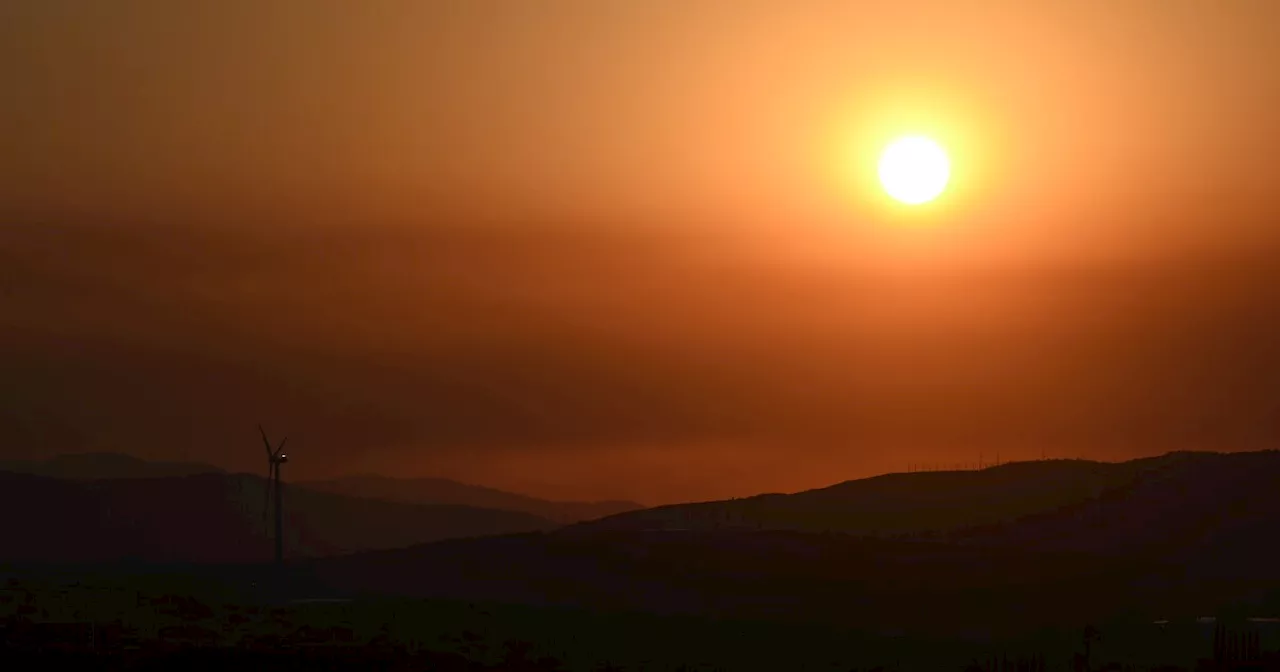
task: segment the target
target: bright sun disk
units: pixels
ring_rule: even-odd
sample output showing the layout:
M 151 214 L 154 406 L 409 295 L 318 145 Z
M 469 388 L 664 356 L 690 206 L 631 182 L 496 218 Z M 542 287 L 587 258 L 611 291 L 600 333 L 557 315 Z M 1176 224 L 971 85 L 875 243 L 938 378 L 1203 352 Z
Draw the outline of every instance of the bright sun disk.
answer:
M 945 190 L 950 177 L 950 162 L 943 148 L 931 139 L 921 136 L 910 136 L 895 140 L 882 153 L 878 167 L 879 176 L 884 189 L 892 198 L 908 205 L 918 205 L 934 200 Z

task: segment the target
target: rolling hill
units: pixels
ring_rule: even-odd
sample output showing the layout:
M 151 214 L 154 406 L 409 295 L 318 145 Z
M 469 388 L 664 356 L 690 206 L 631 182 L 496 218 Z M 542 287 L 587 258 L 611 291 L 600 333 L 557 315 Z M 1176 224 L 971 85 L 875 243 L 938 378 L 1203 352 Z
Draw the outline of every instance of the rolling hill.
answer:
M 322 492 L 414 504 L 452 504 L 523 512 L 561 523 L 574 523 L 641 509 L 643 505 L 628 501 L 576 502 L 551 501 L 441 478 L 400 479 L 374 475 L 358 475 L 329 480 L 298 482 L 300 487 Z
M 840 483 L 828 487 L 791 494 L 767 494 L 731 500 L 673 505 L 624 513 L 574 526 L 574 530 L 780 529 L 813 532 L 837 532 L 861 536 L 938 538 L 1084 505 L 1142 483 L 1158 483 L 1160 474 L 1182 474 L 1181 478 L 1199 479 L 1205 489 L 1222 487 L 1222 483 L 1210 486 L 1207 474 L 1224 470 L 1253 478 L 1280 468 L 1280 452 L 1238 453 L 1234 454 L 1182 453 L 1118 463 L 1105 463 L 1081 460 L 1053 460 L 1011 463 L 974 471 L 898 473 Z

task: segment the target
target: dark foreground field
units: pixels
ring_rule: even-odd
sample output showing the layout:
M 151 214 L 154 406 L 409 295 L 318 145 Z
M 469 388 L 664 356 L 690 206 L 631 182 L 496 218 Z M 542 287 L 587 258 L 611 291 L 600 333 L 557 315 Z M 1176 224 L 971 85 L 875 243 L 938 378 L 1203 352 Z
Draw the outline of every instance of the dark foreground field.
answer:
M 1214 624 L 1187 621 L 1163 624 L 1120 618 L 1097 623 L 1095 637 L 1076 627 L 1038 628 L 1015 634 L 984 633 L 957 622 L 954 637 L 925 632 L 856 629 L 809 623 L 650 614 L 443 600 L 379 599 L 282 599 L 263 590 L 264 575 L 253 570 L 184 572 L 155 568 L 148 571 L 67 569 L 57 572 L 10 571 L 0 596 L 0 663 L 6 670 L 55 665 L 60 669 L 241 669 L 462 670 L 649 670 L 956 670 L 975 669 L 1116 670 L 1197 669 L 1214 656 Z M 1260 658 L 1280 644 L 1269 623 L 1234 619 L 1218 655 Z M 1214 669 L 1280 669 L 1269 667 L 1210 667 Z M 304 583 L 293 583 L 289 590 L 305 589 Z

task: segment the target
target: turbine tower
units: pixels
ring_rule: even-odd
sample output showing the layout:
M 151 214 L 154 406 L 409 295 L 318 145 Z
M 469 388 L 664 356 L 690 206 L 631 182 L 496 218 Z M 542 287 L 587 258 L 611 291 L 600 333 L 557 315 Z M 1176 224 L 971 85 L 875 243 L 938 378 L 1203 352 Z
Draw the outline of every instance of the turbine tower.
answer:
M 287 438 L 282 439 L 278 446 L 273 449 L 264 429 L 259 425 L 260 432 L 266 452 L 269 466 L 267 487 L 264 492 L 264 504 L 263 515 L 265 524 L 268 511 L 274 498 L 274 538 L 275 562 L 277 567 L 281 567 L 283 563 L 283 543 L 282 486 L 280 474 L 280 466 L 288 461 L 288 457 L 283 451 Z

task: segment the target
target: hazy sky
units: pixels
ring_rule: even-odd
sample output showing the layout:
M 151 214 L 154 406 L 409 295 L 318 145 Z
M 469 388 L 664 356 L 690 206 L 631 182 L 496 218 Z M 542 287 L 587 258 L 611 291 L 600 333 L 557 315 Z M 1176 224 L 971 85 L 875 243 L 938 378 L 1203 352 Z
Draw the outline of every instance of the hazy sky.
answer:
M 1280 4 L 1269 0 L 1057 2 L 679 0 L 191 1 L 16 0 L 0 6 L 0 452 L 31 457 L 75 450 L 118 450 L 257 470 L 256 422 L 291 436 L 296 477 L 359 471 L 448 476 L 555 497 L 628 497 L 653 502 L 799 489 L 903 467 L 909 461 L 1069 455 L 1115 458 L 1190 448 L 1255 448 L 1280 442 L 1280 170 Z M 951 191 L 921 212 L 889 207 L 873 179 L 876 152 L 897 133 L 926 132 L 947 146 L 955 165 Z

